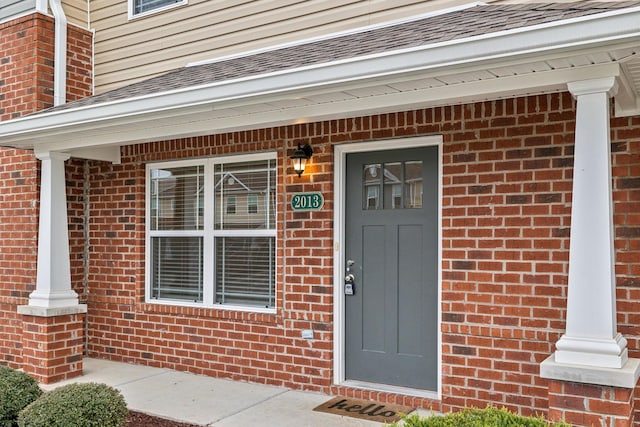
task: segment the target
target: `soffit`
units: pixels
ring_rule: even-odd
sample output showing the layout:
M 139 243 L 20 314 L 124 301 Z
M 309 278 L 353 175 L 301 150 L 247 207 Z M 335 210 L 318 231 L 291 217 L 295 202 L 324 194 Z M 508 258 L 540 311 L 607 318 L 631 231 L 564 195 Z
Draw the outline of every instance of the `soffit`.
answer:
M 621 36 L 614 27 L 625 27 L 622 20 L 596 22 L 601 28 L 577 18 L 601 13 L 605 4 L 608 11 L 638 3 L 585 3 L 568 8 L 567 4 L 528 6 L 477 7 L 446 15 L 447 20 L 465 18 L 467 29 L 460 29 L 453 35 L 446 35 L 444 30 L 425 31 L 425 19 L 378 30 L 376 34 L 356 33 L 338 43 L 333 39 L 316 41 L 303 47 L 316 59 L 300 58 L 300 45 L 189 67 L 117 90 L 52 109 L 46 112 L 0 125 L 0 144 L 42 150 L 65 151 L 79 157 L 113 160 L 120 145 L 191 136 L 428 107 L 566 90 L 566 82 L 613 76 L 621 82 L 621 93 L 616 98 L 616 113 L 620 115 L 640 113 L 640 27 L 636 33 L 623 28 Z M 332 52 L 348 46 L 355 48 L 366 42 L 357 55 Z M 545 21 L 534 30 L 519 28 L 525 18 L 530 22 Z M 636 10 L 626 25 L 636 29 L 640 11 Z M 371 43 L 370 38 L 385 35 L 385 43 Z M 554 19 L 563 19 L 566 25 L 553 26 Z M 587 28 L 599 37 L 585 38 Z M 504 36 L 491 37 L 501 31 Z
M 620 2 L 588 2 L 545 4 L 522 4 L 488 5 L 478 4 L 445 13 L 430 14 L 425 17 L 389 25 L 385 25 L 342 35 L 327 37 L 226 58 L 221 58 L 182 68 L 166 74 L 104 93 L 60 106 L 54 110 L 73 108 L 203 85 L 302 68 L 351 59 L 435 45 L 484 36 L 494 33 L 516 31 L 529 27 L 551 24 L 558 21 L 575 19 L 640 5 L 640 1 Z

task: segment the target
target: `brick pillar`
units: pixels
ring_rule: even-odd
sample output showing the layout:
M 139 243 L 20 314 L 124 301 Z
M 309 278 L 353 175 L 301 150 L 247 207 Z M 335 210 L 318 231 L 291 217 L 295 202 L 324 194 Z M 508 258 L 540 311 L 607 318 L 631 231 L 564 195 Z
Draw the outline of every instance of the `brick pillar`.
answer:
M 588 384 L 584 384 L 565 381 L 549 380 L 549 411 L 548 416 L 550 420 L 555 421 L 563 420 L 574 426 L 595 427 L 632 427 L 634 415 L 634 388 L 625 388 Z
M 68 314 L 54 313 L 55 315 L 43 315 L 27 306 L 20 307 L 23 317 L 23 334 L 22 338 L 23 354 L 23 370 L 40 382 L 47 384 L 71 378 L 82 375 L 83 369 L 83 349 L 84 319 L 85 313 L 80 310 Z

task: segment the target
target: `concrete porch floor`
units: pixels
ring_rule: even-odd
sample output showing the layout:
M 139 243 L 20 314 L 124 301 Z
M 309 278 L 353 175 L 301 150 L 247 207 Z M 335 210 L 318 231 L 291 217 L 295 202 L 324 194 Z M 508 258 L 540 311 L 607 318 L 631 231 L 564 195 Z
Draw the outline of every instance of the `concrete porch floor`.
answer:
M 215 378 L 170 370 L 89 358 L 84 358 L 84 376 L 42 387 L 49 390 L 62 385 L 74 382 L 95 382 L 107 384 L 121 391 L 128 405 L 129 409 L 173 420 L 206 426 L 227 427 L 242 425 L 260 426 L 297 427 L 358 426 L 367 427 L 380 426 L 381 424 L 364 420 L 313 411 L 313 408 L 333 397 L 322 394 L 298 391 L 273 386 L 247 383 Z

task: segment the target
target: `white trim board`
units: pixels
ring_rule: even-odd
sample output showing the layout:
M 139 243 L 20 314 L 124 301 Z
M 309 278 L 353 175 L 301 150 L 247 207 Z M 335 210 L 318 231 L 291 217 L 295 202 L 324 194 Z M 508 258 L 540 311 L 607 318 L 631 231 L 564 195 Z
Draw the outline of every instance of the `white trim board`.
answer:
M 631 8 L 573 20 L 556 21 L 551 25 L 526 27 L 519 31 L 490 33 L 485 35 L 365 56 L 228 80 L 97 104 L 40 113 L 0 123 L 0 144 L 29 150 L 37 145 L 47 145 L 50 150 L 66 151 L 100 145 L 121 145 L 190 136 L 197 132 L 208 134 L 226 131 L 235 105 L 253 105 L 271 101 L 304 97 L 310 93 L 339 92 L 354 85 L 377 85 L 428 76 L 457 76 L 462 68 L 489 69 L 506 64 L 525 64 L 563 55 L 614 50 L 622 46 L 637 45 L 640 35 L 637 23 L 640 18 L 640 8 Z M 553 73 L 545 73 L 546 80 L 533 82 L 531 74 L 523 75 L 509 91 L 494 93 L 486 82 L 475 82 L 452 98 L 448 91 L 434 89 L 429 92 L 433 104 L 466 102 L 532 93 L 565 90 L 567 81 L 601 77 L 592 75 L 576 78 L 573 74 L 559 78 Z M 285 118 L 269 124 L 291 123 L 286 113 L 314 121 L 331 116 L 335 106 L 317 102 L 303 110 L 278 109 L 272 114 Z M 236 129 L 261 127 L 265 124 L 251 114 L 245 114 L 230 126 Z M 347 115 L 361 115 L 370 110 L 368 98 L 348 107 Z M 633 113 L 639 102 L 635 92 L 620 98 L 626 100 L 625 113 Z M 157 132 L 158 125 L 169 120 L 177 130 L 169 136 Z M 208 116 L 224 110 L 229 111 L 214 122 L 208 122 Z M 396 109 L 398 99 L 391 94 L 386 104 Z M 496 78 L 497 87 L 501 88 L 505 80 Z M 610 76 L 619 76 L 620 70 L 612 70 Z
M 441 134 L 421 137 L 402 138 L 338 145 L 334 146 L 334 331 L 333 356 L 334 364 L 334 376 L 333 381 L 335 385 L 377 390 L 439 400 L 442 395 L 442 336 L 441 332 L 442 278 L 442 156 L 443 138 Z M 438 213 L 438 273 L 438 290 L 437 355 L 437 381 L 438 385 L 436 392 L 384 385 L 374 385 L 367 383 L 347 381 L 345 377 L 345 296 L 343 291 L 345 264 L 345 215 L 346 155 L 352 153 L 423 147 L 428 146 L 438 146 L 438 198 L 439 202 Z

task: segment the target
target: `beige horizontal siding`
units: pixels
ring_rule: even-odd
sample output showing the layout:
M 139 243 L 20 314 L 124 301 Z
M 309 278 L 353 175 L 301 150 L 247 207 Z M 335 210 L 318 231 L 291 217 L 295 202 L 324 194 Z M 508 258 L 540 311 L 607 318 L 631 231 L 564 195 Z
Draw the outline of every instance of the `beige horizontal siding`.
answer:
M 67 18 L 69 22 L 74 24 L 83 28 L 88 28 L 88 0 L 63 0 L 62 3 L 63 9 Z
M 188 63 L 251 50 L 410 16 L 469 2 L 465 0 L 255 0 L 189 0 L 189 4 L 157 14 L 129 20 L 126 0 L 91 0 L 91 26 L 96 30 L 95 69 L 96 94 L 184 66 Z

